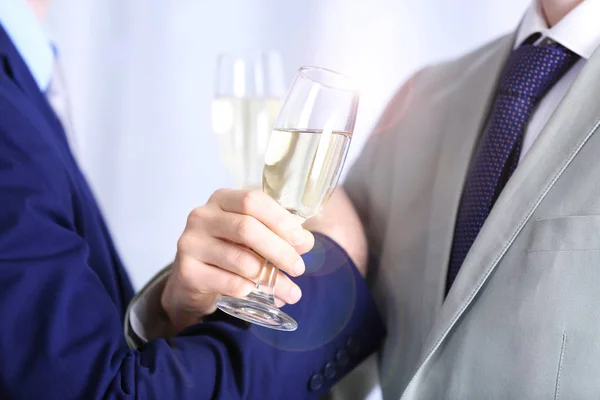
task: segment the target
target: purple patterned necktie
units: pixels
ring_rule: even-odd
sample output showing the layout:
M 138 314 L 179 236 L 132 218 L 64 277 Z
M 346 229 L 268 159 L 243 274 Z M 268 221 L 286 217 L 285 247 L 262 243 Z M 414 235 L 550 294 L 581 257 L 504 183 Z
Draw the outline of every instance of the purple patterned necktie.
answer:
M 524 44 L 512 52 L 498 85 L 496 96 L 487 125 L 479 144 L 467 178 L 458 211 L 446 283 L 447 294 L 467 254 L 485 221 L 496 199 L 516 167 L 519 157 L 522 138 L 528 121 L 538 103 L 549 90 L 574 64 L 579 58 L 576 54 L 557 43 L 547 40 L 541 45 Z

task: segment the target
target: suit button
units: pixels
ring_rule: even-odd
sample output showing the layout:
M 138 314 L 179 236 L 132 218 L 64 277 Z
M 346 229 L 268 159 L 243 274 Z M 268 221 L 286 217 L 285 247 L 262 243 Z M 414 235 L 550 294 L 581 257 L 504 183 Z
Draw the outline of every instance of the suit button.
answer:
M 360 353 L 361 347 L 357 339 L 351 336 L 348 340 L 346 345 L 348 349 L 352 355 L 357 355 Z
M 323 373 L 325 378 L 325 379 L 330 380 L 336 377 L 337 373 L 336 363 L 332 362 L 327 362 L 325 365 Z
M 348 352 L 344 349 L 340 349 L 336 354 L 336 361 L 338 366 L 342 368 L 347 366 L 349 362 L 349 357 Z
M 324 381 L 323 375 L 319 374 L 321 373 L 317 373 L 313 375 L 312 376 L 309 381 L 309 389 L 312 391 L 316 391 L 322 388 Z

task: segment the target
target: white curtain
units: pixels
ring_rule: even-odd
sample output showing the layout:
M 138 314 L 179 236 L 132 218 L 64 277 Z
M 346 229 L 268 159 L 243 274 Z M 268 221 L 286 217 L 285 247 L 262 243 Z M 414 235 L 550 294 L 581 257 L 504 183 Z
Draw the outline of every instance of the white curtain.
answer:
M 327 66 L 357 77 L 364 87 L 359 119 L 351 148 L 350 161 L 355 158 L 382 108 L 397 87 L 414 71 L 427 64 L 458 55 L 515 28 L 528 2 L 521 0 L 316 0 L 290 1 L 256 0 L 54 0 L 48 20 L 48 31 L 58 46 L 69 84 L 79 145 L 79 159 L 96 193 L 135 285 L 139 287 L 159 269 L 173 259 L 177 239 L 185 224 L 187 214 L 195 207 L 203 204 L 215 189 L 231 184 L 217 157 L 216 141 L 211 131 L 210 113 L 215 57 L 220 51 L 254 48 L 278 50 L 283 56 L 289 81 L 298 67 L 307 64 Z

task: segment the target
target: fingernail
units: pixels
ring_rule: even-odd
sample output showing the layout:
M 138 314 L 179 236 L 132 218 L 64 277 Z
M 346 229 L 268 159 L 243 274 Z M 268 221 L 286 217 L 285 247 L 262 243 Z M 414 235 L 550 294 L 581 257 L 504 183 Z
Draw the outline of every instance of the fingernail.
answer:
M 293 245 L 298 246 L 302 244 L 304 242 L 305 238 L 305 234 L 304 229 L 298 229 L 293 232 L 291 240 Z
M 293 267 L 293 269 L 294 273 L 298 276 L 303 274 L 305 271 L 305 265 L 302 259 L 301 258 L 296 261 Z
M 293 301 L 296 302 L 301 298 L 302 294 L 301 289 L 297 286 L 293 286 L 291 290 L 290 291 L 290 295 Z
M 275 303 L 278 308 L 279 308 L 283 307 L 286 303 L 278 298 L 275 298 Z

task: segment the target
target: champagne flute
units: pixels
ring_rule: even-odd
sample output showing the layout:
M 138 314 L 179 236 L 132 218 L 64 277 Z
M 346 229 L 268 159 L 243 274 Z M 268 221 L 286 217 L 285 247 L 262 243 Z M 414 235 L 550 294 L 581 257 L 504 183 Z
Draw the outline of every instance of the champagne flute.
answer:
M 279 111 L 284 91 L 283 71 L 281 57 L 277 52 L 258 52 L 220 54 L 217 60 L 215 95 L 212 106 L 212 115 L 213 131 L 218 135 L 221 158 L 234 182 L 235 186 L 239 188 L 260 187 L 265 152 L 269 138 Z
M 270 138 L 265 157 L 263 175 L 263 191 L 292 213 L 303 219 L 307 219 L 319 213 L 333 192 L 341 173 L 354 129 L 359 100 L 359 94 L 351 79 L 329 69 L 314 67 L 301 67 L 298 72 L 285 100 Z M 275 286 L 278 268 L 266 260 L 254 290 L 244 298 L 222 296 L 215 301 L 218 308 L 229 314 L 249 322 L 277 330 L 290 331 L 297 329 L 297 322 L 285 313 L 277 308 L 274 302 Z

